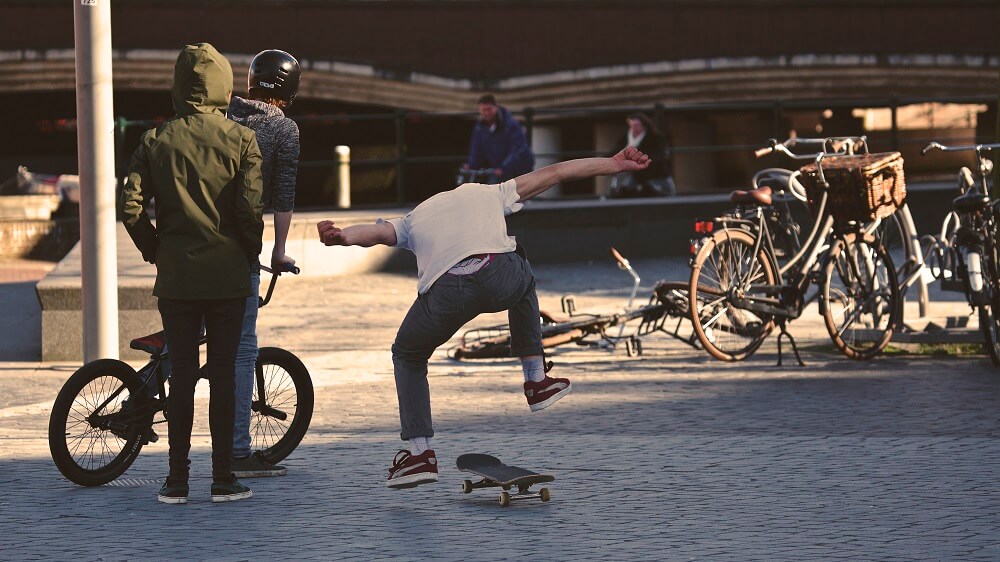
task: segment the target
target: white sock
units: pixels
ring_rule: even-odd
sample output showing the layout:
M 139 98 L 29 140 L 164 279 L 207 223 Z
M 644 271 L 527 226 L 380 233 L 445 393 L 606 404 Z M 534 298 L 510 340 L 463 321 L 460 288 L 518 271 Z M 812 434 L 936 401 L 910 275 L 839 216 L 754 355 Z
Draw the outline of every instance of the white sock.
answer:
M 545 379 L 544 361 L 542 356 L 521 357 L 521 363 L 524 376 L 525 382 L 540 382 Z
M 408 440 L 408 441 L 411 454 L 415 455 L 419 455 L 432 448 L 431 443 L 431 437 L 415 437 Z

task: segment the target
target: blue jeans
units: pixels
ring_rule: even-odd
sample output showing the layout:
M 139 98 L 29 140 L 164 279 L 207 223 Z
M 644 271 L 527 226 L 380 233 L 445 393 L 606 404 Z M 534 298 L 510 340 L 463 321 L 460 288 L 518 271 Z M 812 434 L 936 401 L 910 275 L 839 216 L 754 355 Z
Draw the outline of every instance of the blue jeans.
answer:
M 396 387 L 399 404 L 402 439 L 433 436 L 427 368 L 428 360 L 437 347 L 448 341 L 461 327 L 481 313 L 507 310 L 511 336 L 511 357 L 542 355 L 541 330 L 535 280 L 529 263 L 517 253 L 499 254 L 486 268 L 474 273 L 461 276 L 446 274 L 437 279 L 427 292 L 417 297 L 400 326 L 392 350 Z
M 242 330 L 236 357 L 235 382 L 235 408 L 233 442 L 233 457 L 244 458 L 251 454 L 250 420 L 255 380 L 255 368 L 258 355 L 258 341 L 256 331 L 259 304 L 260 272 L 256 267 L 250 271 L 250 278 L 253 294 L 245 300 Z

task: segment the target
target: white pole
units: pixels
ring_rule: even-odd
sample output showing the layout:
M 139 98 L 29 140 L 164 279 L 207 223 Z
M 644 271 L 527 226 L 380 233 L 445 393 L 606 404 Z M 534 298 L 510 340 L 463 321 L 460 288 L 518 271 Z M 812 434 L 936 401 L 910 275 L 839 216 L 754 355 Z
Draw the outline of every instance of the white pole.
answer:
M 338 208 L 351 208 L 350 177 L 350 147 L 343 145 L 337 145 L 335 149 L 338 161 Z
M 113 115 L 111 31 L 110 0 L 74 0 L 78 145 L 80 188 L 80 228 L 81 232 L 83 345 L 84 359 L 88 362 L 100 358 L 118 358 L 117 250 L 115 205 L 114 138 L 115 125 Z

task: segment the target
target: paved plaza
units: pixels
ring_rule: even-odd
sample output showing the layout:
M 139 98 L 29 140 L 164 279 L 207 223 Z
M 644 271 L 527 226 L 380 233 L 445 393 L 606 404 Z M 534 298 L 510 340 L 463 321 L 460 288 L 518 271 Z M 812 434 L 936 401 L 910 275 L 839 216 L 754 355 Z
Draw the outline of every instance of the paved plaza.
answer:
M 858 364 L 831 352 L 818 316 L 812 311 L 791 326 L 805 349 L 806 368 L 777 367 L 773 338 L 750 361 L 726 365 L 661 334 L 643 340 L 644 356 L 629 359 L 624 352 L 565 347 L 554 354 L 558 375 L 571 377 L 575 392 L 544 412 L 530 413 L 522 396 L 520 366 L 510 359 L 455 363 L 440 350 L 429 369 L 442 480 L 413 490 L 389 491 L 383 481 L 400 441 L 389 346 L 416 289 L 413 276 L 383 273 L 331 278 L 282 278 L 272 303 L 261 314 L 261 344 L 285 347 L 302 357 L 316 384 L 316 408 L 309 434 L 287 462 L 287 477 L 246 480 L 256 495 L 246 502 L 211 504 L 206 399 L 197 402 L 191 502 L 181 507 L 159 504 L 154 497 L 166 468 L 166 439 L 146 447 L 133 467 L 112 485 L 86 489 L 62 479 L 49 457 L 46 436 L 49 406 L 62 383 L 79 365 L 38 363 L 27 356 L 35 344 L 8 324 L 0 331 L 0 559 L 126 560 L 144 559 L 262 560 L 266 559 L 617 560 L 1000 560 L 1000 375 L 984 356 L 893 355 Z M 487 452 L 512 463 L 553 473 L 552 502 L 527 501 L 502 509 L 493 490 L 461 494 L 462 473 L 453 468 L 456 456 L 468 452 Z M 630 278 L 608 263 L 536 266 L 542 308 L 558 309 L 561 294 L 576 293 L 579 309 L 611 311 L 624 305 Z M 638 261 L 644 301 L 657 278 L 684 279 L 683 259 Z M 0 303 L 23 323 L 32 323 L 30 284 L 0 283 Z M 938 303 L 938 309 L 964 315 L 967 305 Z M 501 315 L 477 319 L 478 326 L 503 321 Z

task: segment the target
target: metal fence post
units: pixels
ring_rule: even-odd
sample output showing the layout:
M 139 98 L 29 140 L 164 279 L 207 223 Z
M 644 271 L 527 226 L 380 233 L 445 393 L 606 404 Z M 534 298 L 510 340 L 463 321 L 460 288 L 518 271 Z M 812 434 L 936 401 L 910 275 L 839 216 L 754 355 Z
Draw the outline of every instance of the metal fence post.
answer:
M 120 198 L 128 175 L 128 168 L 127 155 L 125 151 L 125 135 L 127 127 L 127 121 L 125 117 L 119 117 L 116 119 L 115 136 L 115 157 L 116 191 L 115 195 L 116 201 Z M 123 216 L 119 213 L 116 213 L 117 220 L 122 220 Z
M 889 103 L 891 114 L 891 137 L 890 135 L 891 149 L 894 151 L 899 151 L 899 145 L 898 110 L 898 102 L 896 98 L 892 96 Z
M 774 138 L 779 139 L 785 136 L 785 132 L 782 131 L 783 112 L 783 108 L 781 100 L 776 100 L 774 103 L 772 117 L 772 134 Z
M 403 203 L 405 199 L 405 175 L 406 153 L 405 130 L 405 120 L 406 116 L 404 110 L 396 110 L 396 117 L 397 162 L 396 195 L 397 203 Z
M 335 151 L 338 163 L 338 180 L 337 184 L 338 188 L 337 203 L 338 208 L 351 208 L 350 179 L 350 147 L 343 145 L 339 145 L 335 147 Z
M 654 114 L 654 122 L 661 132 L 666 132 L 665 122 L 666 118 L 666 109 L 663 103 L 657 101 L 654 105 L 653 116 Z
M 524 109 L 525 131 L 529 148 L 532 148 L 533 142 L 532 135 L 534 124 L 534 116 L 535 112 L 533 108 L 529 106 Z

